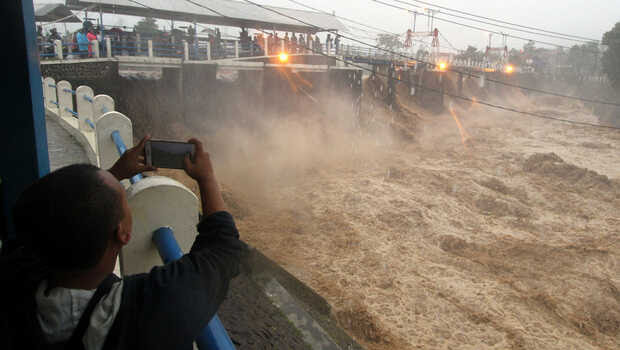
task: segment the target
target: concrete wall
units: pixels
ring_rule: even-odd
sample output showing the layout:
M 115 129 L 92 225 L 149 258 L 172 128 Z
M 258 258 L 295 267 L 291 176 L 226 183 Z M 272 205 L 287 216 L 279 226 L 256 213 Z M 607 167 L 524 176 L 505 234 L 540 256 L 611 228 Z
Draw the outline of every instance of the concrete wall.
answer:
M 179 97 L 177 88 L 179 81 L 180 70 L 173 68 L 164 68 L 161 80 L 142 80 L 123 78 L 118 75 L 118 62 L 86 62 L 86 63 L 42 65 L 42 74 L 58 80 L 68 80 L 72 86 L 87 85 L 93 88 L 98 93 L 104 94 L 114 97 L 116 110 L 128 116 L 133 124 L 135 137 L 142 137 L 147 129 L 152 133 L 160 133 L 165 131 L 165 124 L 163 120 L 183 118 L 182 102 Z
M 229 121 L 251 124 L 267 113 L 274 115 L 285 115 L 302 110 L 325 112 L 330 103 L 326 102 L 334 96 L 347 96 L 352 98 L 349 74 L 350 70 L 331 70 L 327 72 L 296 72 L 288 68 L 267 68 L 263 70 L 232 71 L 202 64 L 185 64 L 181 68 L 163 68 L 161 79 L 155 80 L 124 78 L 118 75 L 118 64 L 114 62 L 87 62 L 76 64 L 42 65 L 43 74 L 58 80 L 68 80 L 73 86 L 88 85 L 99 93 L 113 96 L 116 104 L 115 109 L 129 117 L 133 123 L 134 137 L 139 138 L 148 132 L 155 137 L 164 138 L 176 137 L 172 129 L 175 123 L 181 123 L 190 128 L 216 126 Z M 327 63 L 324 57 L 292 58 L 307 63 L 313 60 L 319 60 L 323 63 Z

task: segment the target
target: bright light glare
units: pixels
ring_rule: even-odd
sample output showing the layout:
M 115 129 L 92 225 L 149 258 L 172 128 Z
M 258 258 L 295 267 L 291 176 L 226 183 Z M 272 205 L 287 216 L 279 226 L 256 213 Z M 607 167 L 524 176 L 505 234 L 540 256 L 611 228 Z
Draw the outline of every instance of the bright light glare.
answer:
M 507 65 L 505 68 L 505 72 L 509 74 L 514 72 L 514 67 L 511 65 Z
M 447 67 L 447 64 L 443 62 L 441 62 L 438 66 L 440 71 L 445 71 Z
M 286 53 L 282 53 L 279 55 L 279 59 L 281 63 L 286 63 L 288 60 L 288 55 Z

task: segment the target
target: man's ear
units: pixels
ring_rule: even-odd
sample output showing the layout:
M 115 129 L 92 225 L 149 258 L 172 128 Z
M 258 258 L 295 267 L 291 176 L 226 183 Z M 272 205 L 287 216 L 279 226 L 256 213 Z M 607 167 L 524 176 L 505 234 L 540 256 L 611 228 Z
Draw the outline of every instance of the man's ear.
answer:
M 123 222 L 119 222 L 115 233 L 115 237 L 119 243 L 124 246 L 125 245 L 126 245 L 130 242 L 131 236 L 131 230 L 126 230 L 123 226 Z

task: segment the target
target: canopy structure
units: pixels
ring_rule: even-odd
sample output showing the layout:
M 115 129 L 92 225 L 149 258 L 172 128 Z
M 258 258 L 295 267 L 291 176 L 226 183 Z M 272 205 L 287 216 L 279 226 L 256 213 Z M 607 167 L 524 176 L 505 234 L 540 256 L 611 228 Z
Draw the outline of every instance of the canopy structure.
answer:
M 73 9 L 81 9 L 90 5 L 93 11 L 101 9 L 102 12 L 190 22 L 255 29 L 313 33 L 326 30 L 346 31 L 347 29 L 336 17 L 325 13 L 274 7 L 267 7 L 313 25 L 308 25 L 295 20 L 245 2 L 226 0 L 124 0 L 66 0 L 67 5 Z
M 35 21 L 40 22 L 72 23 L 81 23 L 81 20 L 71 12 L 70 8 L 62 4 L 43 4 L 35 5 Z

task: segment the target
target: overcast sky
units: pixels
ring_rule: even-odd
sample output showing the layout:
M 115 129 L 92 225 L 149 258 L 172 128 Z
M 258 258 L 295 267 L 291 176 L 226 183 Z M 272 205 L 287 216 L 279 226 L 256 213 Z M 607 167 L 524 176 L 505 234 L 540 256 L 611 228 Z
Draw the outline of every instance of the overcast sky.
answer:
M 620 0 L 521 0 L 517 1 L 497 0 L 424 0 L 425 2 L 528 26 L 540 28 L 562 33 L 577 35 L 590 38 L 600 39 L 604 33 L 612 28 L 616 22 L 620 22 Z M 404 33 L 412 24 L 412 15 L 406 11 L 390 8 L 370 0 L 297 0 L 305 4 L 349 18 L 397 33 Z M 479 31 L 436 20 L 435 25 L 452 44 L 461 50 L 471 44 L 481 49 L 488 43 L 488 32 Z M 579 42 L 539 36 L 467 21 L 445 15 L 438 14 L 439 17 L 505 32 L 518 36 L 570 46 Z M 253 0 L 261 4 L 302 9 L 301 7 L 287 0 Z M 110 24 L 123 23 L 130 26 L 134 24 L 136 19 L 129 17 L 122 18 L 107 16 L 103 21 Z M 521 48 L 526 41 L 508 38 L 509 48 Z M 418 15 L 418 30 L 425 28 L 427 19 Z M 35 0 L 34 4 L 61 2 L 57 0 Z M 495 35 L 492 46 L 501 46 L 501 38 Z M 356 31 L 361 36 L 370 36 L 368 34 Z M 391 4 L 391 0 L 381 0 Z M 183 0 L 167 0 L 171 1 L 185 1 Z M 394 3 L 400 6 L 407 6 Z

